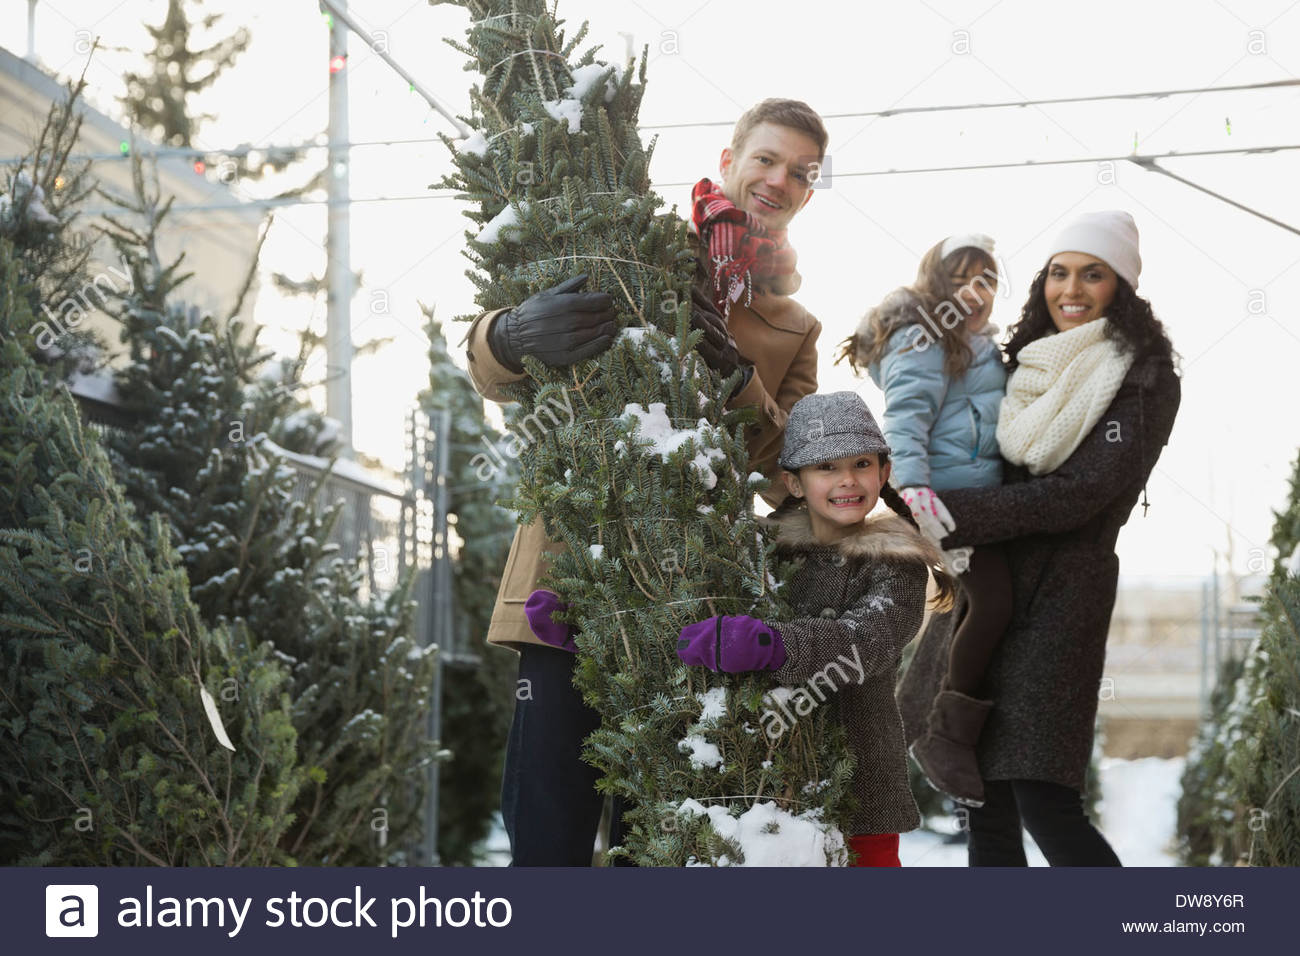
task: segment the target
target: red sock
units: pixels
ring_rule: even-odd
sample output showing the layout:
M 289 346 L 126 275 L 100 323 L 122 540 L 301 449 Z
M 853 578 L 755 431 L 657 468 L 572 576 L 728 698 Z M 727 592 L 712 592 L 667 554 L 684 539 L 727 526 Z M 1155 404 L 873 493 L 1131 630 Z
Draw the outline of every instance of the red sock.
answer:
M 857 854 L 857 861 L 853 865 L 859 867 L 901 867 L 899 856 L 899 835 L 895 833 L 850 836 L 848 842 L 850 849 Z

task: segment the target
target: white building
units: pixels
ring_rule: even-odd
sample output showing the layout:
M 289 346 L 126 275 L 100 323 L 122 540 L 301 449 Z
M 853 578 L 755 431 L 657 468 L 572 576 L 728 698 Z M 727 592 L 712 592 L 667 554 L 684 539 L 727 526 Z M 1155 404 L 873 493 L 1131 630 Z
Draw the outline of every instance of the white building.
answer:
M 160 252 L 166 262 L 185 252 L 184 270 L 195 275 L 177 291 L 178 298 L 220 317 L 227 315 L 253 260 L 263 213 L 257 206 L 244 202 L 231 187 L 219 181 L 215 169 L 198 173 L 191 159 L 172 156 L 157 158 L 158 181 L 162 197 L 175 196 L 174 211 L 165 219 Z M 67 98 L 66 87 L 37 66 L 0 46 L 0 163 L 7 164 L 29 154 L 53 102 Z M 95 157 L 88 174 L 107 192 L 129 198 L 133 195 L 131 164 L 122 154 L 123 143 L 132 148 L 131 130 L 83 101 L 78 108 L 84 117 L 79 145 L 74 155 Z M 86 217 L 81 221 L 87 232 L 102 211 L 118 212 L 105 199 L 92 195 L 86 199 Z M 111 345 L 117 344 L 116 332 L 100 312 L 86 323 L 100 332 Z M 111 248 L 103 239 L 96 255 L 102 264 L 117 264 Z M 239 315 L 251 321 L 254 292 L 246 298 Z M 143 140 L 132 147 L 145 152 L 153 145 Z M 130 223 L 130 215 L 117 217 Z

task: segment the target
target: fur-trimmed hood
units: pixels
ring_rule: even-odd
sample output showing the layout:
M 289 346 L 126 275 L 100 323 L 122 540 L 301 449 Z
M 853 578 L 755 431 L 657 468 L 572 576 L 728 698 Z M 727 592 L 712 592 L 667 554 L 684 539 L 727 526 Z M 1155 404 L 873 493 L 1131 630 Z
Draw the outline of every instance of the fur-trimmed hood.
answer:
M 806 503 L 785 514 L 764 519 L 764 525 L 777 529 L 777 547 L 782 551 L 798 554 L 833 548 L 849 559 L 919 561 L 929 567 L 942 566 L 942 555 L 937 546 L 919 533 L 908 521 L 892 513 L 883 513 L 867 517 L 860 531 L 829 545 L 818 541 L 813 533 Z

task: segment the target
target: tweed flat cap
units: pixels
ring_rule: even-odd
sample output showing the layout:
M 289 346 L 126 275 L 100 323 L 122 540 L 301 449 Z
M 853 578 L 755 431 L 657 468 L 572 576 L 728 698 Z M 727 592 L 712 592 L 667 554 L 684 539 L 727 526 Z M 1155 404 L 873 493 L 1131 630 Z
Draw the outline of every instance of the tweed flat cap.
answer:
M 781 467 L 793 471 L 805 466 L 839 458 L 875 453 L 890 453 L 890 448 L 864 400 L 856 392 L 841 391 L 833 393 L 807 395 L 793 406 L 786 424 L 784 446 L 778 463 Z

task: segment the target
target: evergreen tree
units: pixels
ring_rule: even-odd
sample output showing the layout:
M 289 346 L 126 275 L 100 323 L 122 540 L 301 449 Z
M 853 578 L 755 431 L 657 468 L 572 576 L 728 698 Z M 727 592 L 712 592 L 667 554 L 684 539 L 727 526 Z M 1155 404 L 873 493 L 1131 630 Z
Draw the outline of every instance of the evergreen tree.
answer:
M 470 650 L 470 658 L 444 660 L 441 745 L 452 753 L 449 762 L 440 770 L 439 857 L 445 865 L 473 865 L 476 847 L 487 834 L 499 800 L 505 741 L 513 709 L 517 659 L 510 651 L 484 643 L 514 528 L 513 516 L 495 503 L 516 476 L 501 436 L 485 419 L 483 399 L 476 392 L 468 375 L 451 360 L 441 325 L 426 308 L 430 369 L 429 387 L 420 397 L 420 412 L 430 418 L 443 408 L 451 412 L 448 518 L 462 540 L 453 565 L 455 646 Z
M 192 33 L 196 25 L 210 32 L 222 18 L 222 14 L 208 14 L 195 21 L 202 0 L 168 0 L 164 21 L 158 26 L 145 26 L 153 40 L 153 48 L 146 53 L 148 71 L 126 73 L 127 92 L 122 102 L 135 121 L 156 141 L 169 146 L 187 147 L 192 145 L 199 124 L 210 116 L 191 116 L 192 97 L 209 87 L 248 47 L 251 37 L 247 29 L 241 28 L 204 48 L 191 48 Z
M 340 557 L 329 537 L 339 510 L 322 505 L 320 484 L 303 501 L 296 495 L 297 475 L 267 436 L 278 429 L 301 433 L 312 420 L 295 395 L 293 376 L 260 374 L 270 355 L 258 347 L 256 330 L 246 334 L 235 314 L 220 322 L 175 300 L 182 260 L 162 265 L 157 252 L 157 234 L 166 211 L 136 163 L 136 200 L 127 207 L 145 225 L 137 230 L 115 215 L 108 230 L 132 276 L 132 287 L 114 306 L 129 360 L 117 373 L 118 391 L 136 426 L 110 435 L 111 450 L 129 497 L 141 513 L 164 519 L 187 567 L 194 600 L 207 623 L 237 622 L 272 645 L 290 670 L 299 761 L 310 777 L 294 805 L 295 823 L 285 835 L 284 849 L 302 864 L 371 865 L 397 861 L 419 833 L 425 765 L 433 749 L 424 732 L 434 652 L 416 645 L 408 578 L 389 596 L 363 598 L 361 567 Z
M 20 279 L 19 258 L 9 240 L 0 238 L 0 530 L 0 835 L 0 862 L 48 865 L 268 865 L 284 860 L 278 848 L 302 774 L 294 767 L 295 736 L 288 710 L 286 676 L 264 644 L 252 646 L 242 628 L 207 630 L 189 599 L 185 571 L 170 545 L 166 523 L 152 520 L 147 538 L 135 522 L 98 441 L 82 432 L 75 403 L 64 386 L 51 389 L 35 363 L 29 288 Z M 227 750 L 206 713 L 205 698 L 234 745 Z
M 252 36 L 244 26 L 202 48 L 193 47 L 196 29 L 207 35 L 214 30 L 224 14 L 201 14 L 202 0 L 169 0 L 162 24 L 146 27 L 154 44 L 145 54 L 146 68 L 126 73 L 126 94 L 119 100 L 135 124 L 153 141 L 169 147 L 193 147 L 203 123 L 214 116 L 192 113 L 193 98 L 211 86 L 247 50 Z M 260 179 L 269 174 L 283 172 L 300 160 L 308 144 L 255 148 L 246 143 L 227 152 L 197 152 L 226 184 Z M 302 185 L 277 193 L 275 198 L 296 198 L 313 189 L 323 188 L 325 172 L 321 167 Z
M 1290 498 L 1284 511 L 1277 513 L 1272 540 L 1279 553 L 1261 603 L 1262 631 L 1240 664 L 1231 661 L 1220 674 L 1209 715 L 1203 724 L 1188 759 L 1179 806 L 1180 853 L 1185 862 L 1288 866 L 1300 866 L 1300 560 L 1300 459 L 1298 455 L 1291 480 Z
M 700 334 L 689 330 L 689 287 L 696 267 L 685 224 L 648 189 L 648 158 L 635 127 L 646 74 L 598 62 L 595 49 L 574 57 L 586 26 L 568 41 L 542 0 L 462 0 L 471 17 L 467 44 L 451 44 L 470 57 L 483 82 L 471 90 L 473 136 L 456 150 L 454 174 L 445 181 L 472 202 L 467 216 L 481 228 L 467 250 L 480 309 L 510 306 L 579 272 L 616 298 L 625 330 L 604 356 L 572 368 L 550 369 L 528 357 L 528 377 L 517 389 L 529 429 L 514 506 L 523 521 L 541 517 L 550 536 L 568 547 L 554 562 L 548 585 L 568 602 L 567 620 L 579 627 L 576 683 L 602 716 L 602 726 L 588 741 L 587 756 L 603 773 L 600 787 L 631 802 L 625 853 L 642 865 L 744 862 L 746 844 L 721 834 L 747 813 L 747 823 L 775 809 L 762 834 L 809 832 L 807 863 L 843 862 L 840 839 L 850 811 L 845 788 L 853 769 L 830 707 L 814 708 L 774 742 L 764 732 L 765 695 L 775 687 L 771 674 L 728 675 L 688 670 L 676 658 L 676 638 L 684 624 L 716 614 L 748 614 L 776 621 L 782 617 L 769 568 L 771 546 L 760 537 L 752 506 L 758 476 L 750 475 L 742 431 L 753 412 L 726 412 L 723 401 L 737 377 L 721 383 L 693 351 Z M 733 822 L 715 829 L 711 814 L 726 810 Z
M 1236 821 L 1239 842 L 1245 845 L 1245 860 L 1252 865 L 1300 866 L 1300 458 L 1298 454 L 1290 481 L 1290 495 L 1285 510 L 1277 514 L 1271 541 L 1279 552 L 1262 601 L 1262 629 L 1244 677 L 1247 698 L 1252 702 L 1247 736 L 1229 754 L 1228 767 L 1248 812 Z
M 19 283 L 34 317 L 33 354 L 54 380 L 66 379 L 75 371 L 90 371 L 97 363 L 103 346 L 89 330 L 81 327 L 90 312 L 102 306 L 104 293 L 88 273 L 92 246 L 76 226 L 78 207 L 95 186 L 88 175 L 89 163 L 72 160 L 83 118 L 76 106 L 86 85 L 84 77 L 68 85 L 65 99 L 54 101 L 30 151 L 15 165 L 0 170 L 0 237 L 10 241 Z

